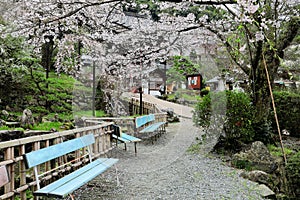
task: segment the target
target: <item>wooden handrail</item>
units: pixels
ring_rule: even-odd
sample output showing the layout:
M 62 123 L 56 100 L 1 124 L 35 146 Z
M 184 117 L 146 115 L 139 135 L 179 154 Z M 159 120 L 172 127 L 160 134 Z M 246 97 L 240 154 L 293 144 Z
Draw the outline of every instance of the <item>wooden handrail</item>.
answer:
M 114 148 L 110 139 L 111 129 L 111 125 L 114 122 L 106 122 L 104 123 L 76 129 L 59 132 L 51 133 L 12 140 L 10 141 L 0 142 L 0 165 L 6 165 L 10 176 L 10 182 L 3 186 L 0 191 L 0 199 L 14 199 L 18 196 L 22 199 L 26 199 L 26 190 L 34 191 L 37 183 L 33 179 L 28 181 L 28 175 L 33 178 L 33 171 L 31 170 L 25 169 L 25 164 L 22 155 L 31 151 L 39 149 L 53 144 L 62 142 L 62 138 L 66 140 L 79 137 L 91 133 L 95 134 L 96 144 L 92 147 L 93 159 L 103 156 Z M 80 158 L 84 152 L 76 152 L 72 160 L 76 162 L 71 166 L 67 165 L 67 160 L 63 157 L 56 159 L 52 162 L 46 163 L 39 168 L 40 172 L 51 171 L 49 176 L 45 176 L 42 180 L 51 180 L 60 174 L 66 173 L 74 168 L 77 161 L 81 165 L 88 162 L 84 159 Z M 21 180 L 15 183 L 17 176 Z M 53 170 L 57 168 L 57 172 Z

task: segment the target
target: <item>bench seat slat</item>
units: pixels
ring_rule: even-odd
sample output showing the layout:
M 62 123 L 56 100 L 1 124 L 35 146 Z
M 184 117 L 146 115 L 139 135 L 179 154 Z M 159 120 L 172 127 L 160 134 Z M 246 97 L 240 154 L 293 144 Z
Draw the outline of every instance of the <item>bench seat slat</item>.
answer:
M 144 129 L 139 132 L 141 133 L 147 133 L 156 131 L 159 127 L 165 124 L 165 122 L 159 122 L 148 126 Z
M 124 133 L 122 133 L 121 136 L 122 138 L 128 140 L 132 142 L 139 142 L 142 140 L 140 139 L 135 137 Z
M 100 158 L 85 166 L 64 177 L 35 192 L 35 195 L 42 196 L 56 196 L 61 198 L 66 196 L 96 177 L 97 176 L 105 171 L 110 167 L 116 163 L 117 163 L 118 159 L 108 158 Z
M 101 158 L 99 161 L 90 163 L 87 165 L 75 171 L 70 174 L 67 175 L 60 179 L 59 179 L 52 183 L 44 187 L 39 190 L 36 191 L 35 194 L 47 194 L 51 191 L 55 190 L 58 187 L 66 182 L 68 182 L 74 179 L 74 177 L 79 176 L 81 174 L 90 167 L 92 168 L 93 167 L 99 164 L 97 163 L 99 162 L 103 162 L 108 158 Z
M 131 141 L 125 138 L 121 137 L 118 136 L 113 134 L 112 137 L 118 140 L 126 143 L 131 142 Z

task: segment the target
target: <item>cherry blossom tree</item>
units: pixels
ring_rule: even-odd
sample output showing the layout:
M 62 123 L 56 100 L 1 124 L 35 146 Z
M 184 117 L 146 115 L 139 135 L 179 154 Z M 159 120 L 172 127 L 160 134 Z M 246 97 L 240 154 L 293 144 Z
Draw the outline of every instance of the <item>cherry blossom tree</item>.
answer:
M 173 2 L 174 6 L 167 6 L 160 11 L 167 13 L 172 16 L 185 16 L 194 19 L 192 25 L 188 29 L 196 29 L 204 27 L 216 35 L 223 43 L 232 59 L 235 63 L 248 77 L 250 86 L 249 90 L 252 97 L 252 101 L 256 108 L 255 119 L 254 126 L 262 128 L 267 124 L 271 103 L 271 98 L 268 83 L 268 78 L 270 78 L 271 85 L 278 74 L 278 70 L 284 57 L 285 49 L 292 44 L 299 35 L 300 20 L 299 13 L 300 4 L 296 1 L 273 0 L 259 1 L 254 0 L 220 1 L 195 1 L 163 1 L 166 2 Z M 261 133 L 257 130 L 259 137 L 265 137 L 266 130 Z
M 15 33 L 27 37 L 29 42 L 35 46 L 37 55 L 43 56 L 45 69 L 51 69 L 51 65 L 46 52 L 52 56 L 54 52 L 57 53 L 54 65 L 57 70 L 75 74 L 81 66 L 80 58 L 83 53 L 90 53 L 102 67 L 102 71 L 112 75 L 116 74 L 125 78 L 132 76 L 140 77 L 148 73 L 151 68 L 155 67 L 154 61 L 177 53 L 183 53 L 190 50 L 193 45 L 196 49 L 203 40 L 202 36 L 193 41 L 187 34 L 194 30 L 197 36 L 201 36 L 204 29 L 215 35 L 212 40 L 217 41 L 216 37 L 223 43 L 232 59 L 241 70 L 248 75 L 250 81 L 254 104 L 258 107 L 257 121 L 265 120 L 268 114 L 270 95 L 267 89 L 267 79 L 265 71 L 265 62 L 272 82 L 276 76 L 277 71 L 284 54 L 284 50 L 293 40 L 299 32 L 299 4 L 295 1 L 278 0 L 274 1 L 268 0 L 264 1 L 248 0 L 192 0 L 188 1 L 182 0 L 147 1 L 137 0 L 133 1 L 107 0 L 74 1 L 68 0 L 48 0 L 42 1 L 28 0 L 15 3 L 8 11 L 4 18 L 12 22 L 12 28 L 6 29 L 1 33 Z M 11 13 L 16 13 L 12 18 Z

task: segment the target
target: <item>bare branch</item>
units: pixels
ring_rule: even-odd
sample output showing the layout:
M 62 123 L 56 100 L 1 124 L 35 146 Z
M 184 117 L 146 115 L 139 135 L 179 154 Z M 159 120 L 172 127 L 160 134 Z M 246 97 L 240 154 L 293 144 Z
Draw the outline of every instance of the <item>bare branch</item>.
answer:
M 62 16 L 52 19 L 47 19 L 43 21 L 41 21 L 45 24 L 50 23 L 61 20 L 62 19 L 67 18 L 77 13 L 83 9 L 86 8 L 94 6 L 97 6 L 111 3 L 115 2 L 119 2 L 119 0 L 108 0 L 110 1 L 105 1 L 101 2 L 93 3 L 82 5 L 82 7 L 80 7 Z
M 193 4 L 204 5 L 218 5 L 233 4 L 237 4 L 236 0 L 222 0 L 224 1 L 220 0 L 221 1 L 217 0 L 195 0 L 191 2 L 195 3 Z M 164 2 L 180 3 L 185 2 L 184 0 L 164 0 Z

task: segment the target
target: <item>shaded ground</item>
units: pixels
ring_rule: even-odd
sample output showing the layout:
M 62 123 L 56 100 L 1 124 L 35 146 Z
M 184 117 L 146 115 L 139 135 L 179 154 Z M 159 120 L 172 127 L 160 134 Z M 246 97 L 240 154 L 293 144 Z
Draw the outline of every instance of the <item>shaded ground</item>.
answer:
M 133 145 L 129 145 L 127 153 L 120 147 L 115 149 L 111 156 L 120 159 L 116 166 L 117 172 L 113 168 L 101 176 L 98 177 L 76 192 L 77 199 L 118 199 L 122 200 L 159 199 L 243 199 L 262 199 L 255 190 L 256 184 L 248 181 L 239 177 L 239 171 L 228 167 L 219 160 L 208 156 L 203 147 L 200 153 L 194 154 L 188 152 L 189 147 L 194 143 L 196 137 L 200 138 L 202 131 L 194 127 L 190 119 L 181 119 L 180 123 L 168 125 L 167 133 L 163 135 L 152 145 L 151 142 L 144 141 L 138 145 L 138 155 L 134 157 L 134 152 Z

